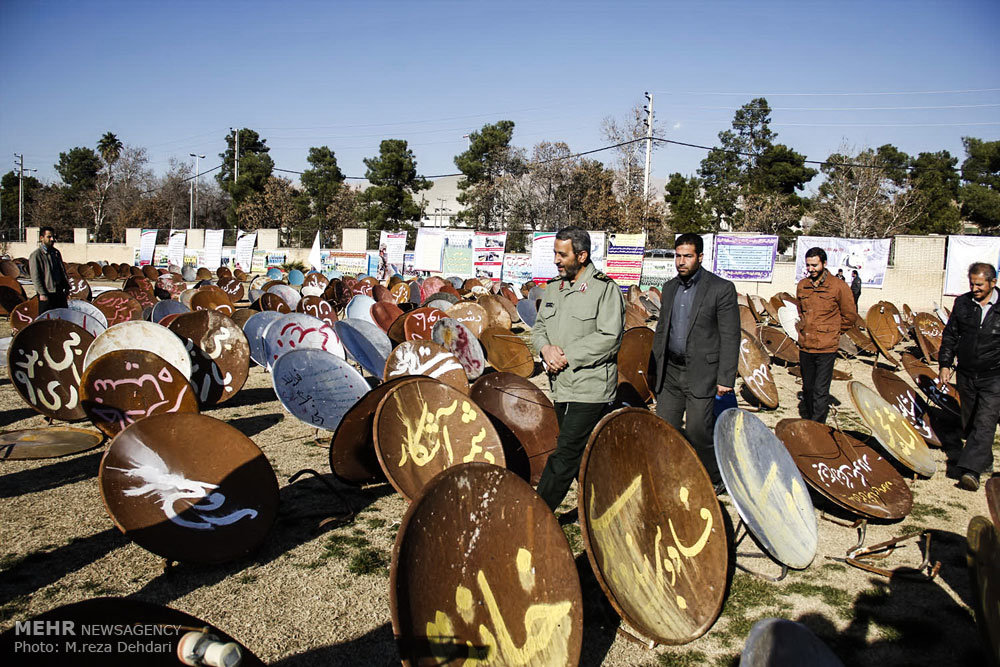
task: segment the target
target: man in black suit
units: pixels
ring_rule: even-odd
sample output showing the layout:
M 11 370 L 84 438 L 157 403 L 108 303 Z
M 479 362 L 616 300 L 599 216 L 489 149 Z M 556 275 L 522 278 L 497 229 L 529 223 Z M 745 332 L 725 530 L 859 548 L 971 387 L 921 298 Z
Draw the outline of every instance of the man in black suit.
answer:
M 679 274 L 662 287 L 660 315 L 653 342 L 655 373 L 656 414 L 686 434 L 717 488 L 721 480 L 714 452 L 715 399 L 732 392 L 735 382 L 741 337 L 736 291 L 733 283 L 715 275 L 703 267 L 703 241 L 700 235 L 688 233 L 678 237 L 675 242 L 675 265 Z
M 1000 412 L 1000 294 L 997 289 L 996 270 L 990 263 L 976 262 L 969 267 L 970 292 L 957 297 L 943 334 L 938 359 L 940 366 L 939 380 L 943 387 L 952 377 L 952 366 L 957 358 L 957 385 L 961 401 L 962 421 L 966 437 L 966 442 L 957 460 L 960 475 L 959 487 L 971 491 L 979 490 L 981 475 L 993 473 L 993 445 Z

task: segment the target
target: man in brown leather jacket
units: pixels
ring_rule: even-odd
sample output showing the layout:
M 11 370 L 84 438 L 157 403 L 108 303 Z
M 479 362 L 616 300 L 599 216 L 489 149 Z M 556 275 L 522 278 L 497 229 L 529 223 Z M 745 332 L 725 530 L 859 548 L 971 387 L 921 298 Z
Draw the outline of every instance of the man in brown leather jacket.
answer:
M 840 336 L 854 325 L 857 314 L 856 306 L 850 289 L 845 281 L 837 279 L 826 270 L 826 253 L 822 248 L 814 247 L 807 250 L 805 260 L 807 276 L 798 283 L 796 296 L 799 303 L 800 319 L 797 325 L 799 333 L 800 361 L 803 385 L 803 397 L 801 413 L 804 418 L 825 423 L 829 408 L 829 392 Z

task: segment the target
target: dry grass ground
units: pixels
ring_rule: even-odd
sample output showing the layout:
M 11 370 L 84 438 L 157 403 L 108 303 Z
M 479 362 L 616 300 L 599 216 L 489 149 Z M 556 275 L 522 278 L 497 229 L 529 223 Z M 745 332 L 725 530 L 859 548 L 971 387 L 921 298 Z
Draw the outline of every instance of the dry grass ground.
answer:
M 206 413 L 230 422 L 256 442 L 271 462 L 280 483 L 281 512 L 272 533 L 257 552 L 241 560 L 218 566 L 179 565 L 164 573 L 163 560 L 125 539 L 104 511 L 96 477 L 102 449 L 54 460 L 0 462 L 0 632 L 21 620 L 60 605 L 98 596 L 125 596 L 175 607 L 211 622 L 236 637 L 267 663 L 285 665 L 398 664 L 391 628 L 388 576 L 392 545 L 407 503 L 386 484 L 342 490 L 360 512 L 352 524 L 317 532 L 318 517 L 340 506 L 318 480 L 307 476 L 291 484 L 287 481 L 298 469 L 314 468 L 331 479 L 324 439 L 281 409 L 263 369 L 253 368 L 244 390 L 227 404 Z M 687 646 L 647 649 L 616 635 L 619 619 L 605 600 L 589 568 L 574 513 L 564 517 L 564 529 L 577 558 L 586 603 L 583 664 L 638 665 L 735 664 L 751 624 L 762 617 L 775 616 L 804 622 L 825 640 L 847 665 L 965 665 L 985 663 L 970 607 L 972 595 L 965 563 L 965 530 L 972 516 L 988 514 L 984 494 L 959 491 L 945 473 L 945 453 L 938 450 L 939 471 L 933 479 L 913 482 L 914 512 L 901 522 L 874 524 L 868 530 L 868 544 L 927 527 L 933 531 L 932 557 L 942 563 L 939 577 L 929 583 L 883 578 L 843 565 L 842 556 L 856 541 L 855 531 L 820 519 L 818 554 L 811 567 L 775 584 L 738 572 L 732 578 L 722 617 L 705 636 Z M 23 404 L 4 373 L 0 377 L 0 430 L 41 427 L 46 421 Z M 796 416 L 797 379 L 775 366 L 782 407 L 759 414 L 772 427 L 781 418 Z M 843 382 L 834 382 L 842 427 L 856 430 L 858 423 Z M 918 563 L 917 548 L 908 547 L 890 559 L 891 565 Z M 857 379 L 869 382 L 871 364 L 858 360 L 849 365 Z M 746 560 L 752 566 L 778 572 L 768 560 Z M 722 504 L 734 522 L 737 516 L 725 496 Z M 575 507 L 575 489 L 560 512 Z M 1 322 L 0 336 L 10 335 L 6 322 Z M 740 551 L 757 551 L 747 540 Z M 832 509 L 814 496 L 818 509 Z

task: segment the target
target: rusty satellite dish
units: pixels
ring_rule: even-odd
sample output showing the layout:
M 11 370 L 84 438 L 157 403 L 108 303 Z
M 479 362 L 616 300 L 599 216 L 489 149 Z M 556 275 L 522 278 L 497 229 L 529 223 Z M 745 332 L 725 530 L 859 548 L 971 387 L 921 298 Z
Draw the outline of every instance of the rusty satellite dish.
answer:
M 229 297 L 231 303 L 235 304 L 243 299 L 245 295 L 245 290 L 241 282 L 233 278 L 220 278 L 217 284 L 222 291 Z
M 107 329 L 103 322 L 103 314 L 100 320 L 84 313 L 79 310 L 68 308 L 56 308 L 41 314 L 35 321 L 56 320 L 61 320 L 70 322 L 84 329 L 94 338 Z
M 590 564 L 604 592 L 618 613 L 644 636 L 665 644 L 685 644 L 704 634 L 718 618 L 724 600 L 728 565 L 728 544 L 721 510 L 709 477 L 693 449 L 677 431 L 648 410 L 640 408 L 622 408 L 601 419 L 589 438 L 580 471 L 579 513 Z
M 844 335 L 848 337 L 857 347 L 861 351 L 870 354 L 875 354 L 878 349 L 866 332 L 861 329 L 856 323 L 851 328 L 846 331 Z
M 870 338 L 877 350 L 877 353 L 881 354 L 886 360 L 887 362 L 895 368 L 899 368 L 900 362 L 883 342 L 881 338 L 876 336 L 871 327 L 869 327 L 867 331 Z M 878 320 L 885 319 L 876 314 Z M 877 358 L 876 361 L 874 365 L 877 365 Z
M 642 328 L 646 327 L 646 321 L 648 314 L 645 310 L 632 304 L 625 304 L 625 329 L 628 330 L 636 328 Z
M 372 319 L 375 323 L 383 332 L 388 333 L 394 322 L 400 319 L 403 314 L 402 309 L 394 303 L 382 302 L 377 302 L 371 309 L 370 314 Z M 400 331 L 399 338 L 401 341 L 404 334 Z
M 444 383 L 465 394 L 469 393 L 469 384 L 465 370 L 457 358 L 441 345 L 430 340 L 414 340 L 401 343 L 392 350 L 386 361 L 383 376 L 386 380 L 402 376 L 427 376 Z
M 895 373 L 886 369 L 872 367 L 872 379 L 874 387 L 886 402 L 894 406 L 923 438 L 929 444 L 939 447 L 943 446 L 939 438 L 932 427 L 931 423 L 929 407 L 923 398 L 918 392 Z
M 513 321 L 507 309 L 498 297 L 490 294 L 482 295 L 478 298 L 478 304 L 484 309 L 487 314 L 487 328 L 497 328 L 510 330 Z
M 914 315 L 914 334 L 923 355 L 928 361 L 936 361 L 942 340 L 944 327 L 941 321 L 935 314 L 921 312 Z
M 249 552 L 263 541 L 277 515 L 278 487 L 273 469 L 261 450 L 247 437 L 227 423 L 200 414 L 161 414 L 136 422 L 114 438 L 102 460 L 99 477 L 104 504 L 116 526 L 128 537 L 147 550 L 170 560 L 216 563 L 232 560 Z
M 375 413 L 379 403 L 393 387 L 412 378 L 408 376 L 387 381 L 370 390 L 355 403 L 343 416 L 335 431 L 330 444 L 329 460 L 332 472 L 339 479 L 347 483 L 356 485 L 384 478 L 384 474 L 378 462 L 374 447 L 374 425 Z
M 250 347 L 250 356 L 252 361 L 261 366 L 267 366 L 263 335 L 265 329 L 274 321 L 281 318 L 283 314 L 276 311 L 265 310 L 252 315 L 247 319 L 242 328 Z
M 489 316 L 485 309 L 479 304 L 471 302 L 460 302 L 450 307 L 446 312 L 447 316 L 463 324 L 478 338 L 487 327 Z
M 35 296 L 20 303 L 11 310 L 9 317 L 9 322 L 12 332 L 15 334 L 26 327 L 38 317 L 40 303 L 39 298 Z
M 288 313 L 271 322 L 263 332 L 266 366 L 269 370 L 282 354 L 295 349 L 320 349 L 344 359 L 346 358 L 345 351 L 334 329 L 318 319 L 301 313 Z
M 132 424 L 150 416 L 165 413 L 198 413 L 198 401 L 190 382 L 179 370 L 155 354 L 144 350 L 132 349 L 118 349 L 101 356 L 87 366 L 80 384 L 80 401 L 87 417 L 105 435 L 113 437 Z
M 891 314 L 882 301 L 870 307 L 865 317 L 866 328 L 869 334 L 880 347 L 886 349 L 892 348 L 899 341 L 899 333 Z
M 448 316 L 441 309 L 433 308 L 421 307 L 406 313 L 403 323 L 404 340 L 408 341 L 419 340 L 432 340 L 432 332 L 434 324 L 439 320 Z
M 454 355 L 462 366 L 469 381 L 473 381 L 482 375 L 486 365 L 486 361 L 482 347 L 478 340 L 470 330 L 463 324 L 451 318 L 446 317 L 436 322 L 432 329 L 432 340 Z
M 92 430 L 65 426 L 51 426 L 51 427 L 17 430 L 0 433 L 0 460 L 25 460 L 53 458 L 75 454 L 95 448 L 103 442 L 104 438 L 102 434 Z
M 738 661 L 741 667 L 794 667 L 805 665 L 812 667 L 843 667 L 843 664 L 825 643 L 821 640 L 805 625 L 798 622 L 777 618 L 768 618 L 757 621 L 752 627 Z
M 383 379 L 387 360 L 392 350 L 392 344 L 388 337 L 382 329 L 366 320 L 356 320 L 348 318 L 337 322 L 334 326 L 348 355 L 353 359 L 365 370 L 379 379 Z
M 7 355 L 8 373 L 14 387 L 23 400 L 36 411 L 48 417 L 72 422 L 85 419 L 86 415 L 80 403 L 80 385 L 86 353 L 95 340 L 94 336 L 81 327 L 69 321 L 54 319 L 35 321 L 13 337 Z
M 426 493 L 412 504 L 403 518 L 394 549 L 390 579 L 390 594 L 393 628 L 403 665 L 460 663 L 463 659 L 482 664 L 568 666 L 578 664 L 582 650 L 583 628 L 583 600 L 573 555 L 559 525 L 540 497 L 522 480 L 507 470 L 480 463 L 463 464 L 440 474 L 427 485 Z
M 18 278 L 20 274 L 20 270 L 15 262 L 9 259 L 0 260 L 0 274 L 6 277 Z
M 289 285 L 281 283 L 266 288 L 266 292 L 279 296 L 294 313 L 301 297 L 299 292 Z
M 910 513 L 913 500 L 911 491 L 898 471 L 887 461 L 873 450 L 850 436 L 827 425 L 804 419 L 782 419 L 775 428 L 775 433 L 785 445 L 807 482 L 824 496 L 836 504 L 864 517 L 888 520 L 901 519 Z
M 92 294 L 92 290 L 87 280 L 79 276 L 67 275 L 69 286 L 68 298 L 84 300 L 89 300 Z
M 647 327 L 628 329 L 622 336 L 620 349 L 618 355 L 618 383 L 626 382 L 634 388 L 643 402 L 650 402 L 653 393 L 649 381 L 652 364 L 652 348 L 654 332 Z
M 129 321 L 142 320 L 143 306 L 128 293 L 118 290 L 112 290 L 96 296 L 92 303 L 103 313 L 107 320 L 109 328 L 117 324 Z
M 530 377 L 534 371 L 534 357 L 526 342 L 519 336 L 507 330 L 496 328 L 491 328 L 484 331 L 480 337 L 480 341 L 486 351 L 488 362 L 498 371 L 510 372 L 525 378 Z
M 191 364 L 184 343 L 165 327 L 145 321 L 129 321 L 112 326 L 98 336 L 85 354 L 84 369 L 101 356 L 109 352 L 129 349 L 144 350 L 155 354 L 178 370 L 188 380 L 191 376 Z
M 771 356 L 789 364 L 798 364 L 800 359 L 799 356 L 799 349 L 796 343 L 790 338 L 779 328 L 772 326 L 762 326 L 758 332 L 760 342 Z
M 275 392 L 285 409 L 299 420 L 313 427 L 334 431 L 347 411 L 369 390 L 369 386 L 361 374 L 343 359 L 320 349 L 296 349 L 283 354 L 276 360 L 272 369 L 272 381 Z
M 739 305 L 740 323 L 741 328 L 752 335 L 756 335 L 757 325 L 757 321 L 752 311 L 749 306 Z
M 967 546 L 966 559 L 975 592 L 974 607 L 976 620 L 991 655 L 991 661 L 995 664 L 1000 663 L 1000 532 L 990 520 L 982 516 L 976 516 L 970 521 L 967 531 Z
M 415 377 L 392 388 L 382 400 L 377 408 L 374 427 L 375 447 L 379 462 L 391 484 L 408 500 L 416 498 L 429 480 L 440 471 L 460 463 L 478 461 L 504 466 L 506 462 L 500 438 L 488 417 L 468 396 L 445 384 L 429 378 Z
M 924 394 L 929 399 L 941 408 L 955 416 L 961 417 L 961 407 L 959 394 L 954 386 L 950 384 L 942 387 L 940 383 L 938 374 L 929 366 L 908 353 L 903 353 L 900 358 L 904 368 L 916 385 Z
M 191 312 L 191 309 L 178 301 L 170 300 L 164 300 L 157 303 L 153 308 L 151 314 L 151 321 L 155 323 L 160 323 L 167 315 L 186 313 Z
M 252 316 L 260 311 L 249 308 L 238 308 L 233 313 L 233 315 L 229 318 L 238 325 L 242 329 L 247 320 Z
M 261 295 L 259 302 L 262 309 L 266 311 L 275 311 L 284 314 L 291 313 L 292 309 L 279 295 L 268 292 Z
M 526 379 L 511 373 L 495 372 L 479 378 L 470 388 L 470 396 L 489 416 L 503 442 L 507 467 L 527 480 L 533 485 L 537 484 L 550 454 L 555 450 L 559 428 L 553 404 L 543 391 Z
M 771 372 L 769 355 L 751 333 L 744 330 L 741 333 L 741 342 L 738 363 L 738 371 L 747 387 L 756 399 L 763 405 L 771 409 L 776 409 L 779 404 L 779 397 L 777 387 Z
M 228 295 L 216 288 L 216 290 L 209 290 L 201 289 L 193 295 L 190 301 L 190 309 L 193 311 L 212 311 L 217 312 L 227 317 L 232 314 L 235 309 Z
M 908 468 L 926 477 L 932 477 L 936 471 L 936 463 L 930 451 L 920 435 L 901 414 L 874 391 L 856 380 L 848 383 L 848 390 L 851 400 L 864 423 L 869 427 L 884 449 Z
M 336 323 L 338 319 L 336 311 L 330 303 L 318 296 L 305 296 L 299 301 L 298 311 L 324 321 L 328 325 L 332 326 Z
M 194 388 L 200 405 L 204 407 L 221 404 L 233 397 L 243 387 L 249 374 L 250 356 L 249 343 L 241 328 L 229 318 L 219 312 L 206 310 L 177 315 L 168 328 L 184 342 L 191 361 L 192 370 L 191 383 Z
M 717 420 L 715 428 L 715 454 L 724 483 L 742 520 L 750 532 L 776 561 L 791 568 L 804 569 L 814 560 L 818 543 L 817 524 L 813 505 L 799 470 L 785 446 L 759 418 L 741 409 L 733 408 L 723 412 Z

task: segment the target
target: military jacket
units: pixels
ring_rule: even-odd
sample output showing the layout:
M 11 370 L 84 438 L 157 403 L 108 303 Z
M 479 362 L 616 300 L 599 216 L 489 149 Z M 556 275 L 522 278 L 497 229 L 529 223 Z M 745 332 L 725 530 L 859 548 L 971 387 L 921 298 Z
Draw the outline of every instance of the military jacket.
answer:
M 624 301 L 619 285 L 598 270 L 589 262 L 580 272 L 575 283 L 558 278 L 549 281 L 544 290 L 531 340 L 538 354 L 545 345 L 555 345 L 564 350 L 569 366 L 558 373 L 549 375 L 552 398 L 555 402 L 603 403 L 613 400 L 617 387 L 617 356 L 623 333 L 625 316 Z

